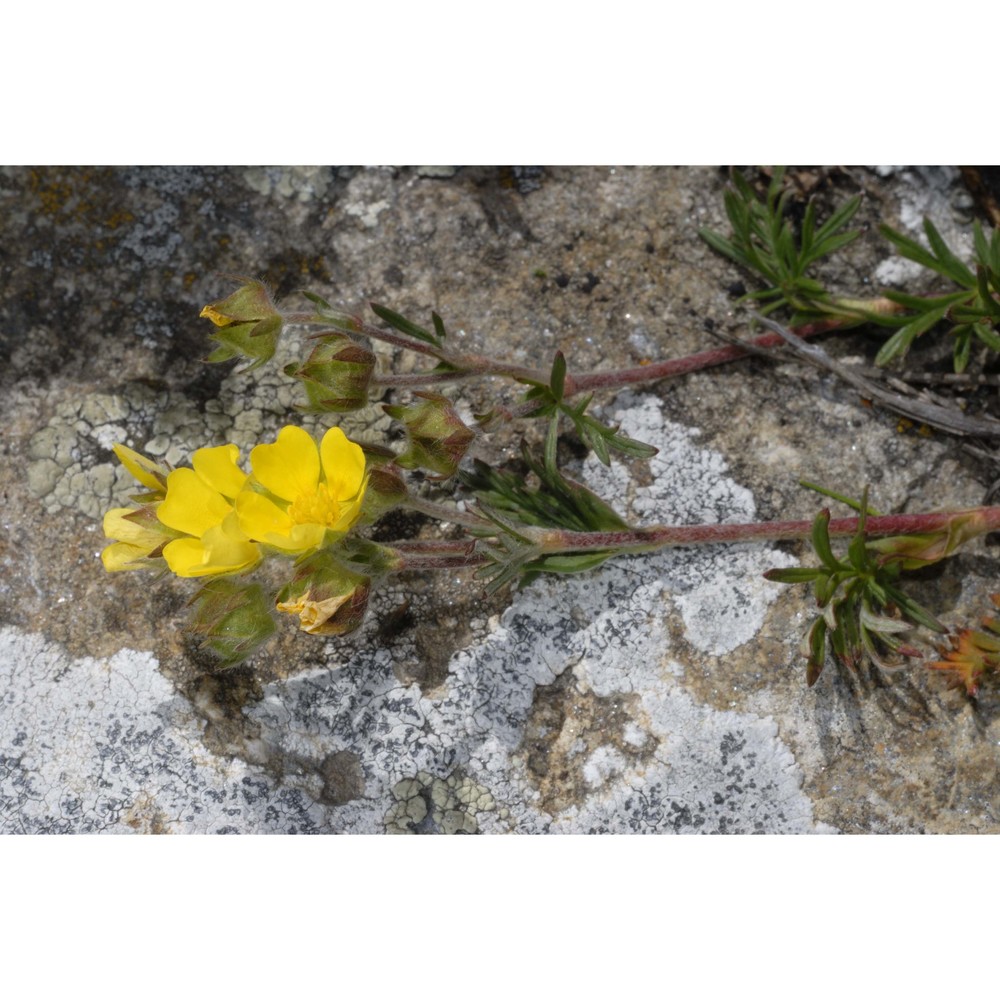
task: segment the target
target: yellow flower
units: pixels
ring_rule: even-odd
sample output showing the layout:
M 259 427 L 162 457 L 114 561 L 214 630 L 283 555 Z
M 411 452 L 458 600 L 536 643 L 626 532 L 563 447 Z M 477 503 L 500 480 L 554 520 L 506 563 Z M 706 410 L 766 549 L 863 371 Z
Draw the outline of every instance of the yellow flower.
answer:
M 361 626 L 366 612 L 372 584 L 372 578 L 349 571 L 327 552 L 321 552 L 299 561 L 297 575 L 278 593 L 276 607 L 279 612 L 298 616 L 301 629 L 313 635 L 346 635 Z
M 105 569 L 109 572 L 114 572 L 148 568 L 156 568 L 163 565 L 159 560 L 161 546 L 174 535 L 167 532 L 156 518 L 153 504 L 136 508 L 115 508 L 105 514 L 103 528 L 106 536 L 115 543 L 102 550 L 101 557 Z
M 156 502 L 134 507 L 112 509 L 105 514 L 103 525 L 105 535 L 114 542 L 101 552 L 102 563 L 108 572 L 159 568 L 163 566 L 160 558 L 162 546 L 177 534 L 156 520 Z M 115 454 L 130 474 L 150 492 L 135 499 L 162 499 L 165 493 L 168 469 L 124 445 L 115 443 L 113 447 Z
M 135 451 L 117 442 L 113 447 L 114 452 L 128 472 L 139 482 L 148 488 L 152 493 L 162 495 L 166 488 L 166 479 L 169 473 L 168 469 Z
M 308 553 L 320 548 L 329 537 L 345 534 L 358 519 L 366 486 L 364 453 L 359 446 L 349 441 L 339 428 L 329 428 L 318 447 L 308 432 L 294 426 L 286 426 L 280 431 L 274 444 L 255 446 L 250 456 L 254 480 L 266 493 L 246 488 L 236 498 L 235 505 L 240 527 L 248 537 L 288 553 Z
M 164 546 L 162 554 L 172 572 L 181 577 L 191 577 L 244 572 L 257 564 L 261 557 L 259 548 L 241 531 L 232 503 L 249 478 L 236 464 L 239 454 L 235 444 L 197 450 L 192 457 L 193 469 L 180 468 L 170 473 L 166 481 L 166 498 L 157 506 L 157 516 L 163 524 L 183 534 Z

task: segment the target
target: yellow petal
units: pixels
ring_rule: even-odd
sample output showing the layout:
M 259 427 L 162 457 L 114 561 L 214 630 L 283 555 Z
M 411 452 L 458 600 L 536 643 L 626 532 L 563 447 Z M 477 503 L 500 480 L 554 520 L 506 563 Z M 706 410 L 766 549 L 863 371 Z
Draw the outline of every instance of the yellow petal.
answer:
M 255 477 L 264 487 L 280 498 L 291 501 L 301 495 L 314 492 L 319 482 L 320 462 L 316 443 L 308 433 L 299 427 L 286 426 L 279 431 L 276 442 L 270 445 L 258 445 L 251 452 L 250 459 Z
M 167 480 L 167 494 L 157 510 L 158 519 L 166 525 L 199 538 L 209 529 L 219 524 L 232 510 L 231 505 L 216 491 L 208 485 L 191 469 L 182 468 L 171 472 Z
M 365 457 L 362 448 L 348 439 L 340 428 L 332 427 L 325 434 L 319 447 L 326 481 L 332 495 L 339 501 L 350 499 L 357 495 L 362 486 L 365 472 Z
M 217 327 L 223 327 L 228 325 L 233 322 L 232 318 L 221 313 L 211 305 L 206 305 L 200 313 L 200 317 L 210 319 Z
M 330 527 L 330 530 L 339 533 L 346 533 L 354 524 L 361 514 L 363 502 L 363 488 L 358 493 L 353 500 L 344 503 L 339 512 L 339 516 L 335 524 Z
M 238 466 L 239 450 L 233 443 L 220 446 L 200 449 L 195 452 L 192 458 L 192 464 L 196 473 L 210 487 L 227 498 L 233 498 L 239 493 L 248 477 Z
M 127 517 L 136 512 L 136 508 L 115 508 L 106 513 L 103 520 L 103 529 L 106 536 L 110 539 L 140 547 L 144 546 L 147 552 L 156 547 L 164 540 L 164 533 L 156 531 Z
M 317 549 L 326 541 L 327 530 L 325 526 L 317 524 L 296 524 L 286 538 L 278 540 L 271 535 L 267 543 L 291 553 L 308 553 Z
M 151 568 L 161 565 L 158 560 L 149 558 L 150 547 L 133 545 L 122 542 L 116 542 L 103 550 L 101 554 L 102 563 L 106 571 L 113 572 Z
M 163 466 L 117 442 L 113 447 L 114 452 L 128 472 L 141 484 L 156 492 L 163 492 L 168 474 L 168 470 Z
M 178 539 L 169 543 L 163 550 L 163 555 L 171 571 L 180 577 L 195 577 L 243 572 L 253 567 L 260 559 L 259 548 L 247 540 L 238 527 L 235 517 L 231 515 L 220 524 L 209 529 L 200 539 L 190 538 Z
M 260 541 L 272 534 L 287 536 L 293 525 L 291 518 L 272 501 L 260 494 L 248 490 L 243 492 L 236 498 L 235 508 L 241 530 L 249 538 Z

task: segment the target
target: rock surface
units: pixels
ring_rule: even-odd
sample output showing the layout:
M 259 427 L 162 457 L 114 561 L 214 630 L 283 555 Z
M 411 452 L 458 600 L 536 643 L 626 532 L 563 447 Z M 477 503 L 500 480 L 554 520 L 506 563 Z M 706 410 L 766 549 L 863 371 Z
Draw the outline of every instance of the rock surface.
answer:
M 209 351 L 200 306 L 227 293 L 226 274 L 262 274 L 286 297 L 304 286 L 351 310 L 371 298 L 417 319 L 436 309 L 469 348 L 544 367 L 558 348 L 582 371 L 677 356 L 715 345 L 706 327 L 743 331 L 729 290 L 739 276 L 696 238 L 698 225 L 724 229 L 721 171 L 710 169 L 8 169 L 0 174 L 0 318 L 3 513 L 0 531 L 0 829 L 6 832 L 1000 832 L 999 701 L 987 690 L 976 707 L 938 678 L 916 673 L 863 688 L 831 668 L 808 690 L 798 646 L 812 610 L 806 594 L 764 582 L 762 571 L 806 556 L 801 547 L 766 545 L 689 549 L 614 561 L 586 575 L 541 580 L 518 592 L 485 599 L 469 573 L 400 577 L 380 592 L 363 632 L 343 642 L 311 639 L 288 628 L 247 667 L 216 674 L 181 628 L 192 587 L 178 580 L 103 573 L 101 515 L 131 491 L 110 450 L 119 441 L 179 465 L 198 447 L 232 441 L 246 451 L 286 422 L 297 392 L 276 363 L 249 379 L 199 361 Z M 649 465 L 582 461 L 577 475 L 639 524 L 813 516 L 817 503 L 796 485 L 801 477 L 850 491 L 867 483 L 884 511 L 978 504 L 993 474 L 944 437 L 917 433 L 812 368 L 750 360 L 600 399 L 606 415 L 661 450 Z M 913 229 L 927 213 L 958 247 L 968 229 L 957 173 L 896 170 L 822 174 L 820 205 L 865 190 L 861 219 L 871 230 L 825 273 L 844 290 L 906 280 L 875 231 L 878 220 Z M 947 622 L 981 614 L 998 573 L 996 550 L 980 543 L 916 585 Z M 454 394 L 471 413 L 513 396 L 503 383 L 483 382 Z M 377 409 L 341 421 L 348 433 L 384 442 L 392 424 Z M 520 428 L 482 443 L 484 457 L 501 462 L 515 454 Z M 828 342 L 832 353 L 872 356 L 873 344 L 862 333 Z M 395 518 L 394 536 L 433 529 L 426 520 Z M 294 335 L 280 348 L 287 361 L 297 355 Z

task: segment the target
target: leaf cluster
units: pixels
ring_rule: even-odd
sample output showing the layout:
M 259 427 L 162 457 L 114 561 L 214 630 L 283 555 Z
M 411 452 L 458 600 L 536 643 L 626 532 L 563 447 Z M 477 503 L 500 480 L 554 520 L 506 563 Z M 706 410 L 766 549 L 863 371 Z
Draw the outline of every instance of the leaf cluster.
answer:
M 536 403 L 536 407 L 527 415 L 531 417 L 541 417 L 548 416 L 557 422 L 563 415 L 571 421 L 578 436 L 605 466 L 610 464 L 610 452 L 614 450 L 631 458 L 648 459 L 658 453 L 656 448 L 620 433 L 617 429 L 606 425 L 586 412 L 592 399 L 590 394 L 574 405 L 565 400 L 566 361 L 562 352 L 556 352 L 553 362 L 548 383 L 527 379 L 518 379 L 523 383 L 531 386 L 524 398 L 525 402 Z M 555 447 L 555 437 L 551 446 Z
M 536 542 L 524 531 L 524 527 L 559 529 L 576 532 L 594 532 L 628 530 L 629 524 L 593 492 L 563 475 L 555 463 L 556 418 L 550 422 L 544 455 L 540 460 L 523 441 L 521 447 L 522 461 L 535 478 L 496 469 L 477 459 L 472 472 L 460 470 L 458 476 L 463 485 L 475 493 L 479 512 L 498 529 L 495 543 L 485 548 L 492 562 L 479 573 L 488 580 L 487 589 L 491 592 L 518 578 L 527 584 L 541 573 L 576 573 L 595 568 L 616 553 L 613 549 L 563 554 L 540 553 Z
M 732 236 L 728 239 L 707 228 L 699 228 L 699 234 L 712 248 L 762 280 L 766 287 L 748 294 L 745 298 L 760 303 L 764 315 L 786 305 L 797 313 L 794 323 L 835 310 L 823 284 L 806 274 L 818 261 L 853 241 L 860 234 L 859 230 L 843 230 L 861 205 L 860 196 L 855 196 L 838 208 L 821 226 L 817 227 L 814 202 L 808 202 L 797 238 L 787 214 L 791 190 L 783 190 L 784 167 L 775 167 L 765 196 L 761 197 L 741 174 L 734 170 L 724 194 L 724 206 L 732 228 Z
M 925 217 L 923 224 L 928 248 L 885 225 L 880 226 L 880 231 L 904 257 L 926 267 L 958 286 L 958 290 L 928 297 L 922 297 L 886 290 L 885 297 L 906 308 L 908 314 L 903 317 L 871 317 L 876 322 L 899 327 L 880 349 L 875 361 L 879 366 L 905 356 L 916 338 L 943 322 L 950 325 L 949 335 L 953 338 L 953 358 L 955 372 L 963 372 L 968 363 L 973 342 L 977 339 L 993 351 L 1000 351 L 1000 230 L 994 230 L 988 240 L 978 221 L 974 221 L 974 270 L 956 256 L 931 221 Z
M 971 697 L 976 694 L 982 680 L 987 674 L 1000 674 L 1000 616 L 987 615 L 982 618 L 982 629 L 965 629 L 950 637 L 950 648 L 942 653 L 943 659 L 928 663 L 929 668 L 945 671 L 962 684 Z M 996 607 L 1000 609 L 1000 594 L 993 594 L 990 599 Z
M 895 670 L 906 664 L 897 657 L 920 657 L 919 651 L 904 642 L 901 635 L 920 625 L 940 634 L 947 630 L 937 619 L 904 593 L 897 584 L 901 569 L 899 563 L 882 563 L 869 548 L 865 524 L 867 515 L 875 513 L 867 506 L 867 488 L 860 502 L 845 501 L 859 511 L 858 526 L 842 559 L 833 553 L 829 531 L 830 511 L 824 508 L 814 519 L 811 535 L 812 546 L 820 562 L 820 566 L 773 569 L 764 574 L 768 580 L 785 583 L 811 583 L 821 614 L 814 619 L 808 634 L 807 684 L 812 687 L 823 670 L 828 650 L 842 664 L 854 671 L 865 659 L 884 670 Z M 886 651 L 898 658 L 893 661 L 886 659 Z

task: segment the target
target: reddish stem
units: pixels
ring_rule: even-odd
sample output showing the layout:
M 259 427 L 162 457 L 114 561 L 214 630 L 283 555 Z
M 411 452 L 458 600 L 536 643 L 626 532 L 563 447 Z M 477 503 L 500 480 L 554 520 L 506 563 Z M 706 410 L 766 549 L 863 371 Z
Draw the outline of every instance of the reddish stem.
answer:
M 565 395 L 569 396 L 579 392 L 618 387 L 680 375 L 746 357 L 750 352 L 734 345 L 711 349 L 683 357 L 617 371 L 566 376 Z M 851 321 L 841 318 L 832 318 L 796 327 L 791 331 L 803 339 L 840 328 Z M 765 348 L 780 346 L 783 342 L 779 334 L 767 333 L 747 341 L 751 346 Z
M 790 540 L 809 537 L 814 523 L 810 520 L 717 524 L 649 527 L 615 532 L 575 532 L 552 530 L 536 536 L 546 551 L 584 551 L 607 548 L 623 551 L 640 551 L 674 545 L 679 546 L 695 544 Z M 874 537 L 933 533 L 947 530 L 960 510 L 947 512 L 871 516 L 866 518 L 865 527 L 866 535 Z M 827 528 L 830 536 L 852 536 L 858 529 L 858 517 L 831 519 Z M 984 532 L 1000 530 L 1000 507 L 976 508 Z

